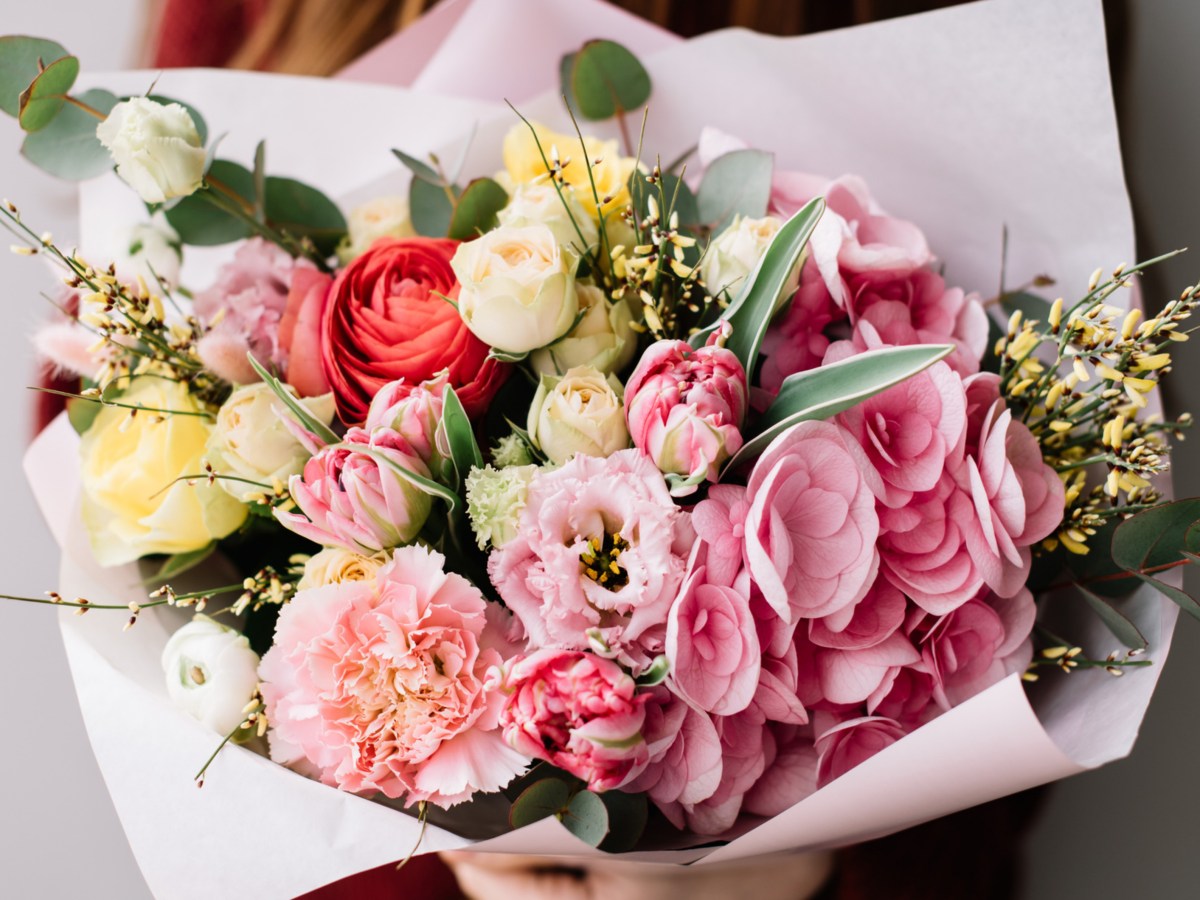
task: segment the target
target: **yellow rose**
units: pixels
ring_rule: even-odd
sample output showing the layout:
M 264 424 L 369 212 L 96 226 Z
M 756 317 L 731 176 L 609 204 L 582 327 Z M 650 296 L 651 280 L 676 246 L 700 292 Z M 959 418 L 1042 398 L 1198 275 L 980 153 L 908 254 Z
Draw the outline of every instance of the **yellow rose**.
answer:
M 542 155 L 548 160 L 553 160 L 552 149 L 557 151 L 559 159 L 566 163 L 562 174 L 582 208 L 594 219 L 619 211 L 629 204 L 627 183 L 635 167 L 635 159 L 621 156 L 617 140 L 605 141 L 585 135 L 581 146 L 578 135 L 559 134 L 535 123 L 536 138 L 527 125 L 520 123 L 510 129 L 503 142 L 503 158 L 508 175 L 518 184 L 532 182 L 547 175 L 548 170 Z M 591 166 L 591 179 L 588 172 L 589 162 Z
M 390 554 L 383 552 L 368 556 L 361 555 L 339 548 L 326 548 L 313 555 L 305 562 L 303 574 L 297 586 L 299 591 L 338 583 L 374 580 L 380 568 L 390 561 Z
M 129 409 L 103 407 L 81 441 L 80 450 L 82 466 L 82 514 L 96 559 L 101 565 L 110 566 L 129 562 L 152 553 L 176 554 L 200 549 L 214 539 L 225 537 L 243 523 L 249 510 L 220 487 L 199 479 L 191 485 L 176 478 L 200 473 L 212 425 L 204 416 L 168 415 L 160 422 L 154 413 L 141 412 L 131 418 Z M 120 402 L 153 409 L 200 411 L 200 406 L 182 384 L 163 378 L 145 375 L 134 379 Z

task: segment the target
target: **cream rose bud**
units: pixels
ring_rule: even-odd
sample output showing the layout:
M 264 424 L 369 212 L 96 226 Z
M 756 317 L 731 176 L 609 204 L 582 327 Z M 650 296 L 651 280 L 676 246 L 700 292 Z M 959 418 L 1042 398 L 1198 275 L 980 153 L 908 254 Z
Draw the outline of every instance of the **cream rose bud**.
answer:
M 244 719 L 244 709 L 257 690 L 259 658 L 243 634 L 204 615 L 196 615 L 193 620 L 176 631 L 166 643 L 161 657 L 169 697 L 175 705 L 205 725 L 222 734 L 232 733 Z
M 379 237 L 394 237 L 399 238 L 412 237 L 417 234 L 412 226 L 408 201 L 404 196 L 382 196 L 355 207 L 347 218 L 347 237 L 337 249 L 338 258 L 344 266 L 363 252 Z
M 549 345 L 566 333 L 574 323 L 578 309 L 574 275 L 574 255 L 561 250 L 548 225 L 502 226 L 458 247 L 450 263 L 461 285 L 458 301 L 460 315 L 470 331 L 490 347 L 511 354 L 521 354 Z
M 709 293 L 715 296 L 723 292 L 734 298 L 742 288 L 745 280 L 754 270 L 781 226 L 780 220 L 772 216 L 756 219 L 737 216 L 733 221 L 709 246 L 702 264 L 702 276 Z
M 374 579 L 380 568 L 390 560 L 390 554 L 382 551 L 369 557 L 339 548 L 326 548 L 309 557 L 305 562 L 302 575 L 297 585 L 297 590 L 302 590 L 347 582 L 369 581 Z
M 529 358 L 534 370 L 541 374 L 560 375 L 569 369 L 579 366 L 589 366 L 606 374 L 620 371 L 630 362 L 636 349 L 636 335 L 631 327 L 632 317 L 629 304 L 623 301 L 612 303 L 605 296 L 604 291 L 594 285 L 577 285 L 576 290 L 579 308 L 584 315 L 569 333 L 551 346 L 534 351 Z
M 598 245 L 599 235 L 596 223 L 584 210 L 572 192 L 566 189 L 561 193 L 549 182 L 517 184 L 512 193 L 508 205 L 498 213 L 499 225 L 516 227 L 541 224 L 549 227 L 559 246 L 581 257 Z
M 192 194 L 200 187 L 206 168 L 206 154 L 194 122 L 187 109 L 177 103 L 162 104 L 146 97 L 135 97 L 116 104 L 105 120 L 97 126 L 96 135 L 116 163 L 118 175 L 132 187 L 146 203 L 158 203 Z
M 235 389 L 218 412 L 215 424 L 207 443 L 208 460 L 217 475 L 227 475 L 270 486 L 300 472 L 311 455 L 290 431 L 278 411 L 283 406 L 270 387 L 260 382 Z M 334 402 L 331 393 L 298 400 L 315 417 L 326 424 L 332 423 L 334 413 Z M 239 499 L 262 489 L 246 482 L 220 478 L 216 481 L 231 495 Z
M 581 366 L 568 370 L 562 378 L 543 375 L 531 407 L 528 419 L 528 431 L 532 440 L 553 463 L 562 464 L 577 453 L 597 457 L 605 457 L 630 445 L 621 397 L 623 391 L 619 381 L 591 367 Z

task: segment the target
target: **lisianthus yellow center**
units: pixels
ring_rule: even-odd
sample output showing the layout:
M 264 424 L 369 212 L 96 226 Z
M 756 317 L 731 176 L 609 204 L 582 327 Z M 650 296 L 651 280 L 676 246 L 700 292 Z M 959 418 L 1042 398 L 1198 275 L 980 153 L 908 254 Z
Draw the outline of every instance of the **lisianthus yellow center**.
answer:
M 587 577 L 611 591 L 619 590 L 628 584 L 628 573 L 620 566 L 618 561 L 622 552 L 630 546 L 618 533 L 606 533 L 601 537 L 593 538 L 588 542 L 587 549 L 581 553 L 580 558 L 584 573 Z

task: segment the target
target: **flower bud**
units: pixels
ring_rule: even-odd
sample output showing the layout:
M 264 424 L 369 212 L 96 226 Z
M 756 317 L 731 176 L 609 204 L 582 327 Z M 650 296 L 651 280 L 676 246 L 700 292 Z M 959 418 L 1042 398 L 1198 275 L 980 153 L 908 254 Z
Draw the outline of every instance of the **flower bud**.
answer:
M 570 369 L 563 377 L 543 375 L 529 412 L 528 431 L 532 440 L 553 463 L 562 464 L 577 453 L 598 457 L 605 457 L 628 446 L 629 438 L 622 407 L 620 383 L 612 376 L 606 377 L 594 368 L 583 366 Z
M 714 296 L 723 292 L 735 298 L 741 290 L 747 277 L 752 273 L 778 231 L 781 224 L 777 218 L 770 216 L 759 219 L 737 216 L 729 226 L 711 242 L 707 250 L 702 266 L 702 276 L 709 292 Z
M 188 196 L 200 188 L 206 168 L 206 154 L 196 126 L 188 110 L 179 103 L 162 104 L 146 97 L 134 97 L 116 104 L 96 130 L 97 138 L 109 152 L 117 166 L 117 173 L 146 203 L 162 203 L 173 198 Z
M 167 693 L 173 703 L 192 717 L 221 734 L 233 732 L 243 720 L 247 703 L 254 695 L 258 682 L 258 658 L 244 635 L 203 615 L 196 615 L 193 620 L 176 631 L 166 643 L 161 658 L 166 680 Z

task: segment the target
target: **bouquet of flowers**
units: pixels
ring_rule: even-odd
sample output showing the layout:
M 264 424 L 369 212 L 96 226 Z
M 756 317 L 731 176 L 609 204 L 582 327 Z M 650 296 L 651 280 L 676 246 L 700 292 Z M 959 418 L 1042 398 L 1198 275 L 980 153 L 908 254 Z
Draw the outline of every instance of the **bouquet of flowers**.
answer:
M 62 271 L 58 318 L 37 335 L 42 352 L 81 386 L 65 393 L 77 450 L 60 424 L 43 439 L 76 454 L 81 530 L 65 525 L 71 498 L 42 492 L 65 549 L 63 586 L 37 602 L 124 615 L 130 650 L 104 636 L 102 656 L 161 657 L 165 697 L 204 726 L 213 751 L 194 779 L 240 796 L 269 781 L 318 819 L 345 809 L 383 837 L 350 867 L 453 846 L 562 853 L 633 852 L 634 859 L 711 860 L 866 837 L 1096 763 L 1096 754 L 1059 752 L 1030 713 L 1020 686 L 1087 670 L 1089 697 L 1123 674 L 1146 685 L 1117 703 L 1142 708 L 1153 686 L 1150 651 L 1170 641 L 1154 590 L 1195 615 L 1200 609 L 1167 573 L 1193 561 L 1200 502 L 1164 497 L 1169 441 L 1190 423 L 1157 416 L 1154 394 L 1198 300 L 1195 287 L 1147 308 L 1121 302 L 1148 263 L 1096 270 L 1075 293 L 1034 271 L 1021 287 L 953 283 L 919 223 L 877 204 L 865 179 L 792 170 L 740 135 L 709 127 L 654 144 L 658 76 L 617 40 L 589 40 L 561 60 L 561 110 L 543 102 L 513 107 L 455 146 L 392 149 L 405 189 L 365 188 L 347 212 L 315 186 L 270 172 L 265 141 L 243 162 L 223 155 L 199 108 L 156 91 L 75 90 L 79 62 L 51 40 L 0 38 L 5 108 L 27 133 L 24 155 L 53 174 L 132 187 L 145 220 L 118 259 L 96 259 L 57 243 L 11 202 L 1 211 L 19 252 L 46 257 Z M 1037 760 L 980 786 L 955 777 L 943 800 L 856 813 L 847 804 L 935 745 L 963 769 L 964 735 L 998 703 L 1017 711 L 978 738 Z M 203 261 L 206 280 L 187 280 L 182 254 Z M 1050 685 L 1048 706 L 1086 702 Z M 1082 609 L 1103 623 L 1105 638 L 1077 620 Z M 55 459 L 43 443 L 30 474 Z M 312 780 L 277 781 L 283 765 Z

